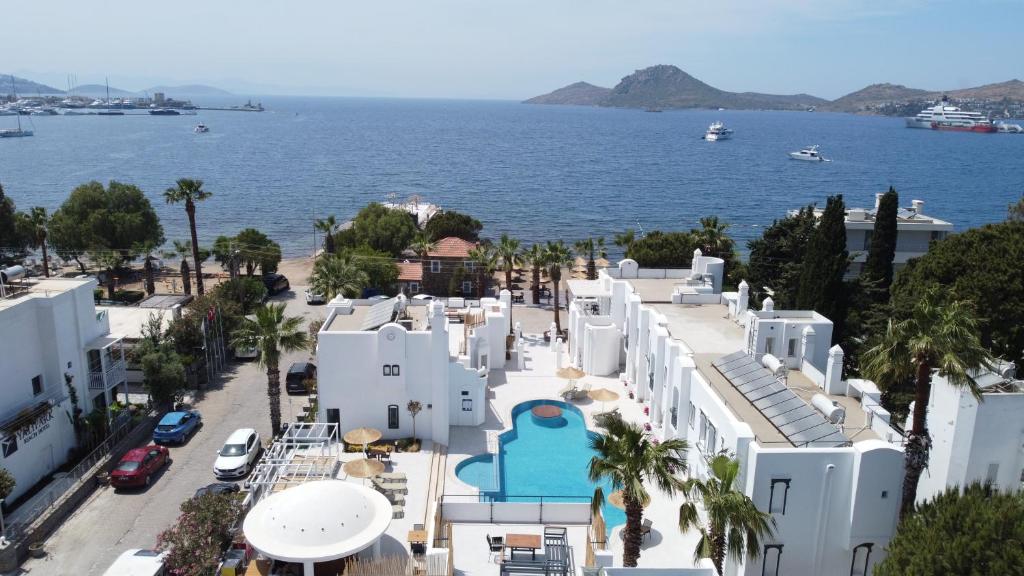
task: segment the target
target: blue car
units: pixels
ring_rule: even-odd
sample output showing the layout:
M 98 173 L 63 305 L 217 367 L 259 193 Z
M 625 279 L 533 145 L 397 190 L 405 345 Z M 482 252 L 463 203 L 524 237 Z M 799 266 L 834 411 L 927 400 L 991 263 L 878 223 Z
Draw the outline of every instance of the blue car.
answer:
M 184 443 L 185 439 L 201 426 L 201 414 L 195 410 L 175 411 L 167 413 L 160 421 L 153 432 L 153 439 L 156 444 L 171 443 Z

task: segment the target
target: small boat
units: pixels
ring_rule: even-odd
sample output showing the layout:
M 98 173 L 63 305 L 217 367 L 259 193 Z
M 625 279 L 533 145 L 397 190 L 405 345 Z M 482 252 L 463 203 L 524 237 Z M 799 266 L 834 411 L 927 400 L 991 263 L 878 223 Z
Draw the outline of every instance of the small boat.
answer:
M 196 133 L 205 133 L 209 132 L 209 128 L 204 124 L 200 123 L 195 126 L 194 131 Z
M 733 132 L 731 129 L 725 127 L 723 123 L 718 120 L 710 125 L 706 133 L 703 138 L 708 141 L 715 141 L 729 139 Z
M 649 108 L 645 108 L 645 112 L 654 113 L 659 113 L 663 111 L 662 109 L 653 107 L 647 107 Z
M 97 115 L 106 116 L 124 116 L 124 112 L 120 110 L 112 109 L 106 109 L 98 112 L 97 111 Z
M 158 108 L 149 110 L 149 115 L 162 116 L 175 116 L 180 115 L 180 112 L 176 110 L 167 108 Z
M 1002 133 L 1024 133 L 1024 127 L 1018 124 L 1013 124 L 1002 122 L 996 123 L 997 132 Z
M 34 131 L 22 128 L 20 116 L 20 110 L 17 119 L 18 128 L 0 129 L 0 138 L 26 137 L 33 136 L 33 132 Z M 17 101 L 14 79 L 13 75 L 10 75 L 13 96 Z
M 789 153 L 790 158 L 796 160 L 819 162 L 830 162 L 831 160 L 823 158 L 818 151 L 819 145 L 813 145 L 804 148 L 797 152 L 793 152 Z

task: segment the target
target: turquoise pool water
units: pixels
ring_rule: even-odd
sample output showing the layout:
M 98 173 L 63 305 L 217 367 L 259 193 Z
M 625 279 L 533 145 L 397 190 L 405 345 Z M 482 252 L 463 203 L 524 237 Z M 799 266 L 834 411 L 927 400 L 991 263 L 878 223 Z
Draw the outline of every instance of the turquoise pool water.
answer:
M 547 500 L 557 501 L 560 497 L 572 501 L 592 496 L 596 485 L 588 479 L 587 469 L 594 452 L 590 447 L 588 439 L 595 434 L 586 430 L 584 418 L 578 408 L 562 402 L 547 400 L 536 400 L 519 404 L 513 410 L 513 428 L 499 436 L 500 451 L 496 468 L 492 455 L 486 454 L 472 457 L 457 465 L 456 474 L 461 480 L 480 489 L 482 498 L 500 501 L 531 501 L 542 495 Z M 537 420 L 530 411 L 537 405 L 554 405 L 562 409 L 562 417 L 551 420 Z M 608 529 L 625 522 L 625 512 L 605 502 L 603 513 Z M 607 497 L 613 491 L 609 482 L 599 484 Z

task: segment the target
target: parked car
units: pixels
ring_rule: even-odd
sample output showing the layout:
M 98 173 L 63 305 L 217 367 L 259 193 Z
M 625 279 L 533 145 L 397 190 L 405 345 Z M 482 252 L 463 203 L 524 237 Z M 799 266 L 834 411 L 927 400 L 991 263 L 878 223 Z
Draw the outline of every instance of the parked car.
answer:
M 284 275 L 275 273 L 265 274 L 262 279 L 269 295 L 275 295 L 285 291 L 289 290 L 290 286 L 288 279 Z
M 324 295 L 316 292 L 311 289 L 305 289 L 305 295 L 306 303 L 310 305 L 323 304 L 327 301 Z
M 166 574 L 164 567 L 164 559 L 169 552 L 149 549 L 129 549 L 122 553 L 108 569 L 104 572 L 102 576 L 162 576 Z
M 150 445 L 145 447 L 129 450 L 121 459 L 117 466 L 110 475 L 110 484 L 116 488 L 139 486 L 146 486 L 150 484 L 152 475 L 165 465 L 170 462 L 169 450 L 165 447 L 157 445 Z
M 153 439 L 156 444 L 171 443 L 171 442 L 181 444 L 202 425 L 202 419 L 200 414 L 197 410 L 172 411 L 163 416 L 157 425 L 153 433 Z
M 245 476 L 252 469 L 261 449 L 260 438 L 258 433 L 253 428 L 243 428 L 235 431 L 230 435 L 224 445 L 218 452 L 218 456 L 214 464 L 213 470 L 216 478 L 239 478 Z
M 239 484 L 228 482 L 216 482 L 200 488 L 195 492 L 194 497 L 199 497 L 208 494 L 214 494 L 235 493 L 239 492 L 240 488 Z
M 285 387 L 288 394 L 304 394 L 308 393 L 308 389 L 306 385 L 307 380 L 316 378 L 317 369 L 315 364 L 308 362 L 295 362 L 290 366 L 286 375 Z
M 427 294 L 417 294 L 412 297 L 413 300 L 415 300 L 430 302 L 436 299 L 434 296 Z

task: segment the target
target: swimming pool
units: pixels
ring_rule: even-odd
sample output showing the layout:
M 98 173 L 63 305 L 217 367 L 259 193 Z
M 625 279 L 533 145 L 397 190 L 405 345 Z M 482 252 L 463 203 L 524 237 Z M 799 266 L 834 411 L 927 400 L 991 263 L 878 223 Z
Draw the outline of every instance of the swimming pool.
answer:
M 587 430 L 583 416 L 579 409 L 563 402 L 548 400 L 535 400 L 522 403 L 512 408 L 513 428 L 499 436 L 499 459 L 496 467 L 492 454 L 475 455 L 456 466 L 456 475 L 461 480 L 480 489 L 481 498 L 498 501 L 529 501 L 533 497 L 543 496 L 545 500 L 558 500 L 559 496 L 575 502 L 580 497 L 591 497 L 597 485 L 588 479 L 588 464 L 595 453 L 590 447 L 589 442 L 594 433 Z M 605 502 L 602 511 L 608 528 L 625 523 L 625 512 Z M 555 406 L 562 409 L 561 418 L 539 419 L 532 414 L 532 408 L 541 405 Z M 612 493 L 611 484 L 603 481 L 600 485 L 606 497 Z

